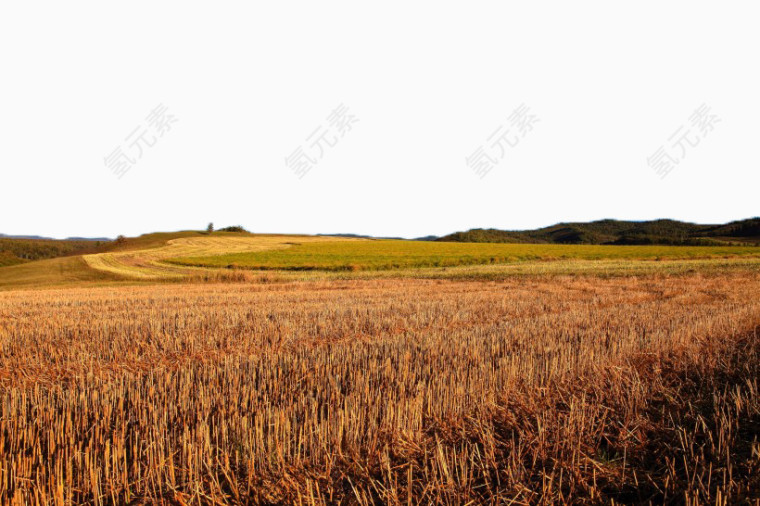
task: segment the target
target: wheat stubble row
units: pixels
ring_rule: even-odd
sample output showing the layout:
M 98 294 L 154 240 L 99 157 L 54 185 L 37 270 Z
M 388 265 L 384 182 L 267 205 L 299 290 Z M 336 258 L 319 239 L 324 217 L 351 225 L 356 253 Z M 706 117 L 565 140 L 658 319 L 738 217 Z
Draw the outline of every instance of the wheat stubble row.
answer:
M 757 391 L 760 278 L 748 272 L 706 277 L 698 274 L 668 278 L 534 278 L 495 283 L 408 280 L 340 281 L 258 285 L 198 284 L 0 293 L 0 503 L 340 503 L 595 502 L 675 499 L 692 503 L 749 500 L 757 495 L 760 452 L 753 437 L 760 421 L 760 402 Z

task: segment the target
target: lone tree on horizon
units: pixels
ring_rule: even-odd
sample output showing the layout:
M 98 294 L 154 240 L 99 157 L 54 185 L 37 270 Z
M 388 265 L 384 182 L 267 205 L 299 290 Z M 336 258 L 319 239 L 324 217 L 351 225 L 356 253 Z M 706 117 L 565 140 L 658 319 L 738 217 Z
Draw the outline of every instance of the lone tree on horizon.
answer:
M 209 223 L 207 227 L 207 232 L 209 233 L 213 233 L 214 231 L 214 227 L 213 223 Z

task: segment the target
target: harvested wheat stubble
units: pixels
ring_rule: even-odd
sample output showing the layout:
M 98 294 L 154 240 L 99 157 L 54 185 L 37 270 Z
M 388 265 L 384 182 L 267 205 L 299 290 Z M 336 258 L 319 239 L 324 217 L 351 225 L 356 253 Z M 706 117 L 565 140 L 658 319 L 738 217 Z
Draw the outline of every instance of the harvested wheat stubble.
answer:
M 271 285 L 174 285 L 0 293 L 0 503 L 124 503 L 144 501 L 175 503 L 476 503 L 641 502 L 735 503 L 760 496 L 759 399 L 760 276 L 748 272 L 705 277 L 698 274 L 668 278 L 526 278 L 503 282 L 458 282 L 419 280 L 336 281 Z

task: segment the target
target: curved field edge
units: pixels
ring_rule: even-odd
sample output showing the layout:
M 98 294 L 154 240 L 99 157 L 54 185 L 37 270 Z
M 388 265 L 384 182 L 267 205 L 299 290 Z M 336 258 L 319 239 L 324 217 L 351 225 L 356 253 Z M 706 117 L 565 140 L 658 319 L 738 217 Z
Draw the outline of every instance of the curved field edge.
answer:
M 693 247 L 671 246 L 615 246 L 469 243 L 440 243 L 388 240 L 375 240 L 349 243 L 333 241 L 295 244 L 286 249 L 241 252 L 196 256 L 178 256 L 164 259 L 163 264 L 189 267 L 232 268 L 263 270 L 309 270 L 344 271 L 447 267 L 514 263 L 536 261 L 579 260 L 677 260 L 700 259 L 760 258 L 760 247 Z
M 199 269 L 181 268 L 158 264 L 157 260 L 164 255 L 170 255 L 179 252 L 198 252 L 219 251 L 219 248 L 202 247 L 203 243 L 220 245 L 222 251 L 236 251 L 236 241 L 251 241 L 251 234 L 229 233 L 214 233 L 212 237 L 202 232 L 184 231 L 180 232 L 146 234 L 142 236 L 108 244 L 105 252 L 26 262 L 0 268 L 0 290 L 68 286 L 97 283 L 106 284 L 129 282 L 171 280 L 187 279 L 200 273 L 208 276 L 209 269 Z
M 205 266 L 179 266 L 164 261 L 169 258 L 179 256 L 210 256 L 284 249 L 301 242 L 337 241 L 334 238 L 304 236 L 235 234 L 227 234 L 220 236 L 216 234 L 169 239 L 164 244 L 152 248 L 103 253 L 85 256 L 85 261 L 94 269 L 126 278 L 147 280 L 178 279 L 200 273 L 196 268 Z M 347 238 L 346 242 L 356 240 Z

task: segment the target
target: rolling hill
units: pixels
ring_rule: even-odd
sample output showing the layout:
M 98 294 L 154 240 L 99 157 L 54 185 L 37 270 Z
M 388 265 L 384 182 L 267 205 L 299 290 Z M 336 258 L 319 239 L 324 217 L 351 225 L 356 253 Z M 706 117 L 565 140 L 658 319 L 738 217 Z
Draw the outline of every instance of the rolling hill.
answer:
M 222 232 L 181 231 L 165 233 L 152 233 L 132 238 L 121 238 L 94 248 L 77 251 L 56 251 L 59 255 L 42 256 L 35 260 L 18 258 L 10 253 L 0 251 L 0 263 L 7 256 L 8 264 L 0 264 L 0 290 L 18 288 L 72 286 L 81 284 L 125 282 L 149 282 L 185 280 L 195 277 L 220 279 L 228 277 L 226 272 L 219 273 L 219 269 L 210 269 L 172 264 L 165 260 L 175 257 L 201 257 L 288 248 L 295 244 L 315 242 L 360 241 L 365 239 L 269 234 L 253 234 L 246 232 Z M 13 247 L 18 247 L 18 240 L 14 239 Z
M 706 246 L 715 245 L 725 245 L 729 243 L 756 244 L 760 243 L 760 217 L 719 225 L 703 225 L 665 219 L 650 221 L 625 221 L 608 219 L 585 223 L 562 223 L 534 230 L 512 231 L 493 229 L 474 229 L 464 232 L 458 232 L 436 239 L 442 242 L 534 243 L 577 244 L 646 245 L 650 244 Z
M 31 236 L 21 238 L 17 237 L 0 236 L 0 267 L 21 264 L 32 261 L 42 260 L 65 256 L 96 252 L 108 243 L 95 240 L 83 239 L 73 239 L 61 240 L 38 238 Z
M 542 273 L 547 262 L 572 263 L 571 270 L 581 268 L 583 263 L 596 262 L 598 267 L 608 271 L 616 262 L 628 269 L 634 262 L 692 262 L 705 260 L 757 264 L 760 259 L 760 218 L 720 225 L 701 225 L 668 220 L 637 222 L 606 220 L 588 223 L 565 223 L 530 231 L 472 230 L 433 240 L 388 240 L 354 237 L 254 234 L 243 231 L 187 231 L 148 234 L 106 242 L 0 238 L 0 290 L 27 287 L 71 286 L 80 284 L 204 280 L 218 281 L 248 279 L 241 271 L 319 272 L 343 275 L 361 271 L 392 272 L 419 269 L 453 269 L 446 276 L 478 265 L 486 270 L 523 264 Z M 438 276 L 438 272 L 424 275 Z

